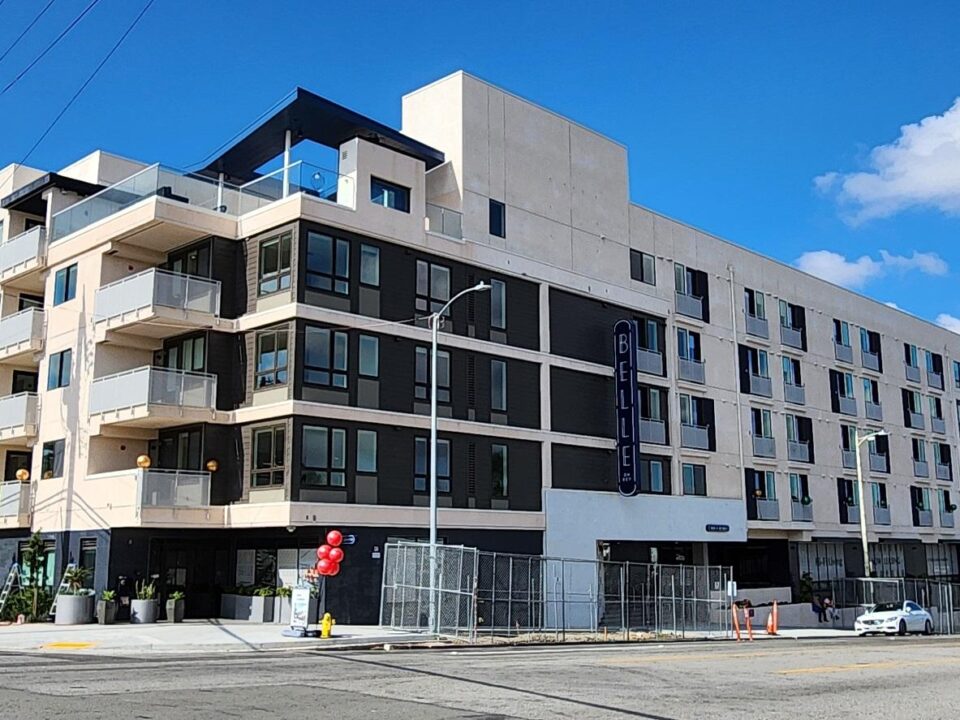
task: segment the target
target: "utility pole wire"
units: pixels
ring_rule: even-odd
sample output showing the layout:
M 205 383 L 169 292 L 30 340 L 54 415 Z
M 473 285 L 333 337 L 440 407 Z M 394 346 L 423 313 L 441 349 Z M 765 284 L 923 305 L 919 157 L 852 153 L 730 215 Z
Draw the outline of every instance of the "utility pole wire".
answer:
M 156 0 L 149 0 L 133 21 L 110 50 L 71 98 L 38 139 L 24 157 L 20 164 L 24 164 L 29 157 L 33 153 L 63 116 L 119 48 L 124 41 L 137 25 Z
M 33 19 L 13 42 L 0 56 L 0 63 L 9 54 L 20 41 L 33 27 L 42 17 L 53 4 L 56 0 L 50 0 L 41 10 L 37 16 Z M 0 0 L 1 5 L 3 0 Z
M 93 0 L 90 4 L 76 17 L 69 24 L 51 43 L 12 80 L 0 91 L 0 96 L 4 95 L 11 88 L 23 77 L 51 50 L 59 43 L 61 39 L 67 35 L 101 0 Z

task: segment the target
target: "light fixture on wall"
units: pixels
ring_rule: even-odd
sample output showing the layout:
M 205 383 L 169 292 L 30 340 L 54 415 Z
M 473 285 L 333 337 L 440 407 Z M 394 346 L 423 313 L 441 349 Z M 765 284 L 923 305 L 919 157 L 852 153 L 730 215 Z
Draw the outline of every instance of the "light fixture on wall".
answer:
M 291 525 L 290 525 L 286 527 L 286 529 L 288 533 L 292 533 L 295 532 L 296 528 L 295 526 Z
M 21 482 L 27 482 L 30 477 L 30 473 L 28 469 L 24 468 L 19 468 L 15 474 L 16 479 Z
M 212 473 L 217 471 L 219 467 L 219 462 L 215 459 L 210 459 L 205 464 L 206 470 Z
M 137 467 L 142 469 L 146 469 L 150 467 L 152 463 L 152 459 L 148 456 L 150 455 L 142 454 L 137 457 L 136 462 Z

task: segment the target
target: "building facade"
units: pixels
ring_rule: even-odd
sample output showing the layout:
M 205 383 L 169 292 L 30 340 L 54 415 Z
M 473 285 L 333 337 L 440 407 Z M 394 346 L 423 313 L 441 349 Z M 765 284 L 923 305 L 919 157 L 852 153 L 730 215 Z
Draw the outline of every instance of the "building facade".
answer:
M 337 527 L 357 538 L 329 591 L 341 622 L 376 621 L 382 548 L 390 539 L 426 537 L 429 457 L 429 332 L 424 318 L 460 291 L 486 281 L 492 289 L 459 299 L 444 320 L 438 364 L 440 536 L 443 541 L 505 551 L 573 557 L 732 565 L 741 584 L 797 585 L 804 572 L 816 579 L 862 575 L 858 505 L 864 501 L 876 573 L 884 575 L 957 575 L 954 462 L 960 431 L 960 338 L 950 332 L 630 203 L 624 146 L 468 75 L 459 72 L 404 97 L 401 132 L 304 91 L 204 168 L 190 174 L 97 152 L 55 173 L 14 165 L 0 171 L 0 441 L 4 471 L 0 511 L 0 558 L 6 567 L 33 529 L 49 539 L 51 576 L 69 560 L 93 568 L 96 588 L 155 575 L 162 590 L 185 588 L 191 616 L 216 615 L 219 593 L 230 586 L 288 582 L 304 569 L 326 529 Z M 613 325 L 621 319 L 637 321 L 638 494 L 618 494 Z M 881 428 L 888 432 L 861 447 L 867 497 L 858 496 L 855 469 L 857 438 Z M 300 160 L 313 147 L 332 149 L 331 169 Z

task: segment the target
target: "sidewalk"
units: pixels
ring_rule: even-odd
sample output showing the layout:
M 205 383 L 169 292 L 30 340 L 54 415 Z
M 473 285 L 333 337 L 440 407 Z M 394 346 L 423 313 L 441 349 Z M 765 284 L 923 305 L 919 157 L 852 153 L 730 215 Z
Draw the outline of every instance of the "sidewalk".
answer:
M 287 637 L 281 634 L 286 625 L 212 619 L 208 620 L 189 620 L 181 624 L 161 623 L 146 625 L 123 623 L 107 626 L 94 624 L 67 626 L 48 624 L 0 625 L 0 652 L 57 653 L 68 652 L 109 655 L 178 654 L 200 654 L 211 652 L 263 651 L 301 648 L 320 649 L 356 649 L 389 643 L 425 642 L 424 636 L 387 630 L 374 626 L 334 626 L 333 637 L 328 639 Z

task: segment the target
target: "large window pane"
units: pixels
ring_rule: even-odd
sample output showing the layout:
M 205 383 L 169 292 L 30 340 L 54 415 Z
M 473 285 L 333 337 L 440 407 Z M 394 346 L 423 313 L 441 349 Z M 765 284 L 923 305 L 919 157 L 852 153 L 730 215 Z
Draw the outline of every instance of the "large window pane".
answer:
M 506 329 L 506 285 L 502 280 L 492 279 L 491 284 L 490 296 L 491 302 L 491 328 L 502 330 Z
M 507 445 L 494 444 L 490 447 L 492 451 L 491 462 L 492 492 L 494 497 L 508 497 Z
M 366 285 L 378 287 L 380 283 L 380 253 L 379 248 L 368 245 L 361 245 L 360 266 L 360 282 Z
M 357 473 L 377 473 L 377 432 L 368 430 L 357 430 Z
M 377 337 L 373 336 L 361 335 L 359 338 L 359 374 L 363 376 L 376 378 L 379 374 L 379 341 Z
M 491 360 L 491 408 L 493 411 L 504 412 L 507 410 L 507 366 L 505 361 L 499 360 Z

